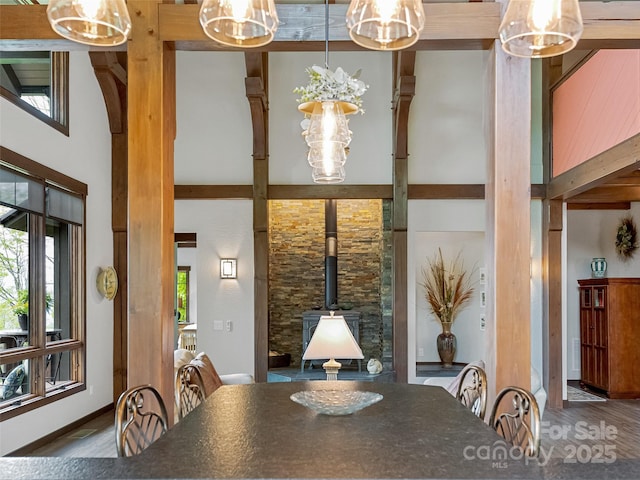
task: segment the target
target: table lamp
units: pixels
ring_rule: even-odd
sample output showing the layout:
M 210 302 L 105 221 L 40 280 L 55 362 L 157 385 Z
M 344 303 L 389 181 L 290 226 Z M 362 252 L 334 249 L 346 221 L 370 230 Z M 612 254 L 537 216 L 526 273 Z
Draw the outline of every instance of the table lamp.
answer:
M 363 354 L 347 324 L 343 316 L 334 316 L 334 312 L 330 312 L 330 316 L 321 316 L 319 322 L 303 356 L 303 360 L 316 360 L 330 358 L 323 365 L 327 375 L 327 380 L 337 380 L 337 375 L 341 365 L 335 358 L 348 359 L 360 359 L 364 358 Z

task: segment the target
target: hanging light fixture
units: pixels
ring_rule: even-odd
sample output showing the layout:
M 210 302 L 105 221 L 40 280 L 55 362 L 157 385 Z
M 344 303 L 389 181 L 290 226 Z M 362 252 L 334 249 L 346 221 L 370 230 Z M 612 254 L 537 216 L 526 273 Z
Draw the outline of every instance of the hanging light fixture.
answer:
M 510 55 L 529 58 L 543 58 L 563 54 L 574 48 L 581 36 L 583 29 L 582 19 L 578 0 L 510 0 L 499 29 L 503 50 Z
M 346 21 L 351 39 L 356 43 L 366 48 L 377 50 L 397 50 L 409 47 L 418 41 L 420 34 L 424 27 L 425 17 L 422 0 L 352 0 L 347 13 Z
M 200 11 L 200 22 L 205 34 L 212 39 L 224 45 L 239 47 L 256 47 L 263 46 L 272 41 L 279 23 L 274 0 L 203 0 Z
M 303 94 L 298 109 L 307 116 L 302 124 L 304 138 L 309 148 L 307 159 L 312 168 L 312 178 L 315 183 L 329 184 L 343 182 L 345 178 L 345 165 L 352 133 L 349 129 L 346 115 L 361 112 L 361 95 L 365 93 L 367 86 L 357 78 L 359 71 L 354 76 L 350 76 L 339 67 L 333 73 L 328 67 L 329 15 L 328 0 L 325 0 L 325 68 L 315 66 L 307 70 L 311 78 L 309 86 L 296 88 L 294 92 Z
M 76 42 L 96 46 L 115 46 L 126 42 L 131 28 L 131 21 L 125 0 L 49 0 L 47 11 L 47 16 L 54 31 L 63 37 Z

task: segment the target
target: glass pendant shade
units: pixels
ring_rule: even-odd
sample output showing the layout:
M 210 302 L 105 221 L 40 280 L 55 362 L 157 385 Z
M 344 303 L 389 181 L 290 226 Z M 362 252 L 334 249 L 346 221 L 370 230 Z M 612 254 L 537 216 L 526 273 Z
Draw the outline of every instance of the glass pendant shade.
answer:
M 326 172 L 331 171 L 338 167 L 342 167 L 346 162 L 347 154 L 344 145 L 336 142 L 327 141 L 316 144 L 309 148 L 308 158 L 308 162 L 312 168 L 323 168 Z
M 200 12 L 200 22 L 206 35 L 212 39 L 224 45 L 239 47 L 256 47 L 263 46 L 272 41 L 279 23 L 274 0 L 203 0 Z
M 344 182 L 345 178 L 345 171 L 344 167 L 336 167 L 327 169 L 320 167 L 312 169 L 312 176 L 314 183 L 323 184 L 333 184 L 340 183 Z
M 351 39 L 357 44 L 369 49 L 380 50 L 397 50 L 409 47 L 418 41 L 420 34 L 424 27 L 425 17 L 422 0 L 351 0 L 346 19 L 347 26 Z
M 578 0 L 510 0 L 499 29 L 503 50 L 510 55 L 528 58 L 543 58 L 563 54 L 574 48 L 581 36 L 583 29 L 583 24 Z
M 332 100 L 330 101 L 316 102 L 310 118 L 309 125 L 305 137 L 307 144 L 311 147 L 318 143 L 328 141 L 341 143 L 345 147 L 351 142 L 351 133 L 348 127 L 348 122 L 342 107 L 342 102 Z
M 47 9 L 47 16 L 54 31 L 63 37 L 76 42 L 96 46 L 115 46 L 126 42 L 131 28 L 131 21 L 125 0 L 50 0 Z

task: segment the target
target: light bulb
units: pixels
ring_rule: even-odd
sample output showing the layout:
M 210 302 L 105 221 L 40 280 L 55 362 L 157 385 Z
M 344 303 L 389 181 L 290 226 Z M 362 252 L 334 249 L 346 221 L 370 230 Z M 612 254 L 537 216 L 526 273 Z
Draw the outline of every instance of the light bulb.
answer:
M 231 11 L 231 15 L 236 22 L 244 22 L 248 18 L 250 14 L 249 10 L 250 4 L 250 0 L 229 0 L 228 5 Z
M 545 32 L 554 28 L 559 21 L 561 13 L 560 8 L 560 2 L 557 0 L 532 0 L 530 6 L 527 21 L 530 28 L 535 32 Z
M 72 4 L 76 9 L 79 14 L 85 18 L 93 20 L 104 18 L 106 9 L 105 0 L 73 0 Z

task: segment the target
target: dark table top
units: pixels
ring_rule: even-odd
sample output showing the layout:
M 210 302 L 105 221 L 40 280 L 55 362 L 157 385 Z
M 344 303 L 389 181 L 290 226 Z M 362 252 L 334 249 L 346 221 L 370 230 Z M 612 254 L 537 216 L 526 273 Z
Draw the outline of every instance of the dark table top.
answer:
M 603 478 L 603 471 L 590 465 L 573 465 L 571 469 L 552 461 L 542 466 L 537 459 L 527 461 L 512 454 L 501 460 L 491 458 L 505 444 L 493 430 L 461 405 L 443 389 L 431 386 L 341 381 L 336 382 L 317 381 L 224 386 L 138 457 L 113 459 L 13 458 L 0 459 L 0 478 L 52 479 L 99 478 Z M 349 416 L 328 416 L 318 414 L 290 400 L 291 393 L 306 389 L 353 389 L 379 392 L 385 397 L 382 401 Z M 607 466 L 607 478 L 624 478 L 627 471 L 636 474 L 639 464 L 621 462 Z

